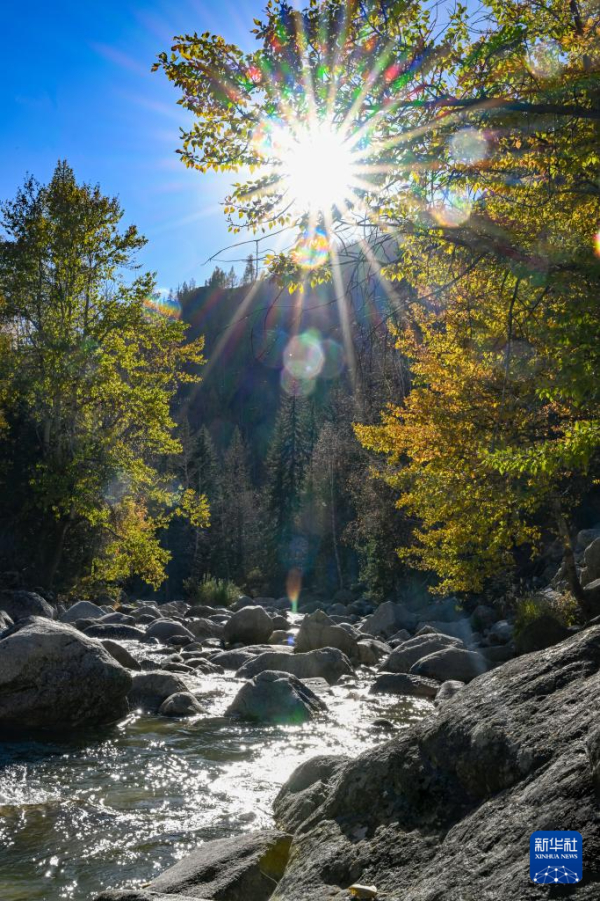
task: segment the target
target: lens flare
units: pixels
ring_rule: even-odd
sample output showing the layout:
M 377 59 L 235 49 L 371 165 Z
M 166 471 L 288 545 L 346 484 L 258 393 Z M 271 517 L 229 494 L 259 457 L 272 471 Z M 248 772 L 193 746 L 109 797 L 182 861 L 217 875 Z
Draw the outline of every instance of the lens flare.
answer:
M 307 230 L 299 240 L 291 253 L 291 257 L 296 264 L 305 269 L 312 270 L 324 265 L 328 262 L 330 250 L 329 240 L 323 228 L 317 228 L 312 230 Z
M 430 211 L 433 217 L 438 224 L 445 227 L 456 227 L 462 225 L 469 219 L 472 208 L 472 203 L 466 193 L 449 191 L 441 200 L 434 204 Z
M 450 141 L 450 149 L 451 155 L 455 161 L 461 163 L 469 165 L 481 162 L 488 155 L 488 143 L 486 137 L 475 128 L 467 128 L 461 130 L 454 134 Z
M 307 397 L 313 392 L 316 383 L 314 379 L 305 379 L 294 377 L 287 369 L 283 369 L 281 375 L 281 387 L 284 392 L 290 396 L 299 397 Z
M 298 602 L 301 591 L 302 583 L 302 571 L 298 568 L 292 568 L 288 573 L 286 584 L 286 593 L 292 605 L 292 611 L 297 614 L 298 608 Z
M 283 356 L 283 363 L 285 368 L 294 379 L 307 380 L 313 380 L 321 373 L 325 360 L 318 333 L 312 329 L 300 335 L 292 338 L 285 349 Z
M 600 228 L 595 234 L 593 239 L 594 249 L 595 254 L 600 257 Z
M 149 314 L 153 315 L 157 315 L 172 319 L 179 319 L 181 316 L 181 306 L 178 300 L 170 294 L 166 292 L 158 291 L 146 298 L 144 302 L 144 307 Z
M 320 374 L 325 379 L 330 380 L 339 377 L 344 369 L 345 363 L 344 353 L 343 349 L 339 343 L 332 339 L 326 339 L 322 344 L 322 348 L 325 358 L 323 367 Z
M 556 41 L 550 40 L 540 40 L 531 47 L 526 56 L 526 64 L 531 73 L 541 78 L 550 78 L 558 74 L 562 68 L 561 57 L 561 50 L 560 46 Z

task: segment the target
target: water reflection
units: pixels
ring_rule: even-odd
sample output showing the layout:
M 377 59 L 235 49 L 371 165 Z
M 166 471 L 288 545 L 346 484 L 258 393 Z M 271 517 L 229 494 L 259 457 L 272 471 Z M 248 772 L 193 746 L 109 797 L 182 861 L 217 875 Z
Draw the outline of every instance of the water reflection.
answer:
M 271 824 L 271 803 L 280 786 L 299 763 L 318 753 L 342 753 L 354 755 L 389 736 L 368 728 L 371 720 L 382 715 L 404 727 L 432 709 L 426 701 L 367 695 L 369 681 L 361 680 L 332 688 L 323 696 L 330 710 L 324 719 L 299 726 L 276 727 L 237 724 L 221 716 L 241 684 L 230 675 L 196 678 L 194 689 L 202 692 L 208 707 L 208 716 L 182 721 L 135 715 L 116 728 L 88 733 L 74 740 L 32 741 L 0 745 L 0 898 L 4 901 L 84 901 L 102 888 L 145 883 L 196 846 L 201 841 Z

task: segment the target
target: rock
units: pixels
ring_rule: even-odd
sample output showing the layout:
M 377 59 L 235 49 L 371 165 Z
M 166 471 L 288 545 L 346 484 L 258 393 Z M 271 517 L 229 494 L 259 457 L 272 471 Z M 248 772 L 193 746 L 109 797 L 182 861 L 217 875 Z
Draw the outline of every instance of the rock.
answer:
M 268 645 L 286 645 L 294 642 L 295 638 L 294 634 L 288 631 L 279 630 L 275 630 L 269 639 Z
M 203 712 L 203 707 L 194 695 L 186 691 L 181 691 L 173 694 L 166 698 L 160 706 L 158 711 L 159 715 L 169 717 L 183 717 L 192 716 Z
M 196 639 L 205 640 L 211 638 L 219 639 L 223 636 L 224 626 L 211 619 L 205 618 L 186 621 L 186 626 Z
M 440 686 L 435 698 L 435 702 L 436 706 L 449 700 L 456 694 L 465 687 L 465 683 L 457 680 L 447 680 Z
M 567 628 L 551 615 L 544 614 L 536 619 L 527 623 L 518 634 L 515 641 L 517 652 L 523 654 L 545 649 L 559 643 L 569 635 Z
M 389 645 L 375 639 L 363 639 L 357 643 L 360 664 L 366 666 L 375 666 L 382 658 L 387 656 L 391 653 L 391 649 Z
M 494 609 L 486 605 L 479 604 L 475 609 L 471 615 L 470 620 L 473 627 L 476 631 L 482 631 L 488 629 L 494 624 L 497 619 Z
M 348 615 L 347 606 L 343 603 L 334 603 L 329 606 L 328 611 L 329 616 L 337 615 L 342 616 Z
M 84 632 L 87 636 L 101 639 L 124 640 L 134 640 L 142 642 L 146 641 L 146 633 L 140 629 L 134 626 L 117 624 L 95 624 L 84 629 Z
M 335 684 L 341 676 L 353 674 L 353 668 L 348 658 L 338 649 L 328 648 L 299 654 L 290 654 L 280 651 L 272 651 L 261 654 L 244 664 L 237 673 L 237 677 L 250 679 L 266 670 L 290 673 L 300 679 L 322 677 L 330 684 Z
M 297 724 L 305 722 L 326 709 L 326 705 L 312 691 L 293 675 L 271 671 L 263 671 L 241 688 L 230 706 L 226 709 L 226 715 L 257 722 L 285 724 Z
M 141 668 L 140 664 L 127 649 L 118 643 L 110 639 L 102 639 L 101 643 L 111 656 L 127 669 L 139 671 Z
M 67 609 L 67 610 L 60 618 L 60 622 L 74 623 L 78 620 L 83 619 L 89 619 L 93 620 L 98 619 L 106 615 L 97 604 L 84 600 L 80 600 Z
M 505 620 L 498 621 L 489 629 L 489 641 L 495 644 L 506 644 L 512 640 L 514 632 L 514 626 Z
M 290 623 L 284 615 L 278 614 L 274 614 L 272 618 L 273 629 L 277 631 L 287 631 L 290 627 Z
M 107 890 L 94 897 L 94 901 L 173 901 L 173 895 L 154 892 L 141 889 L 123 889 L 119 890 Z M 195 896 L 177 894 L 176 901 L 208 901 Z
M 133 677 L 133 684 L 129 693 L 129 703 L 132 710 L 139 709 L 148 713 L 156 713 L 166 699 L 177 693 L 187 693 L 188 689 L 186 683 L 178 676 L 172 673 L 159 670 L 136 673 Z
M 430 654 L 417 661 L 410 669 L 411 674 L 427 677 L 442 682 L 453 680 L 468 682 L 485 672 L 488 668 L 488 664 L 481 654 L 455 647 L 448 647 Z
M 516 656 L 516 648 L 513 642 L 503 645 L 496 645 L 485 647 L 481 647 L 477 648 L 478 651 L 489 663 L 494 665 L 506 662 Z
M 327 614 L 320 610 L 304 617 L 300 626 L 295 643 L 295 652 L 301 653 L 328 647 L 338 648 L 352 660 L 358 663 L 360 659 L 360 653 L 357 647 L 357 640 L 346 629 L 334 624 Z
M 596 873 L 600 844 L 597 785 L 600 738 L 596 733 L 600 694 L 600 627 L 590 627 L 550 649 L 517 658 L 475 680 L 432 716 L 399 733 L 396 738 L 367 751 L 343 765 L 321 794 L 322 799 L 295 829 L 290 861 L 271 901 L 341 901 L 346 898 L 346 887 L 356 882 L 376 885 L 382 897 L 415 901 L 534 901 L 563 894 L 529 882 L 529 837 L 535 828 L 556 828 L 579 831 L 583 835 L 584 879 L 573 891 L 579 901 L 596 901 L 599 892 Z
M 265 830 L 206 842 L 155 879 L 150 884 L 150 889 L 179 897 L 186 892 L 194 897 L 217 899 L 221 901 L 268 901 L 282 876 L 287 863 L 292 836 L 275 830 Z
M 12 626 L 14 623 L 11 617 L 4 611 L 0 610 L 0 634 L 2 633 Z
M 577 536 L 577 545 L 581 548 L 585 548 L 598 538 L 600 538 L 600 524 L 588 529 L 584 529 L 579 532 Z
M 133 617 L 120 612 L 115 612 L 108 614 L 103 614 L 102 617 L 96 620 L 96 624 L 100 625 L 103 624 L 113 624 L 111 623 L 130 625 L 135 625 L 136 619 Z
M 295 831 L 317 809 L 327 796 L 327 788 L 341 771 L 349 758 L 331 755 L 321 755 L 308 760 L 298 766 L 280 790 L 273 803 L 273 812 L 276 825 L 286 831 Z
M 395 727 L 393 722 L 383 717 L 378 717 L 371 721 L 370 726 L 374 729 L 380 729 L 389 732 L 395 731 Z
M 600 537 L 593 540 L 585 549 L 584 554 L 584 568 L 581 573 L 581 581 L 584 586 L 600 578 Z
M 33 617 L 20 621 L 0 638 L 0 726 L 16 728 L 63 728 L 87 726 L 115 722 L 128 712 L 127 696 L 132 683 L 131 675 L 118 663 L 100 643 L 88 638 L 68 624 L 58 623 L 47 618 Z
M 411 629 L 415 627 L 417 620 L 416 616 L 401 605 L 388 601 L 377 607 L 374 613 L 367 617 L 360 627 L 360 632 L 365 632 L 377 638 L 386 639 L 401 629 Z
M 600 615 L 600 578 L 584 586 L 584 604 L 587 610 L 588 616 L 590 618 Z
M 353 592 L 348 589 L 343 588 L 336 591 L 333 597 L 333 602 L 343 605 L 347 605 L 351 603 L 355 600 L 355 596 Z
M 249 651 L 239 649 L 219 652 L 210 658 L 211 662 L 227 669 L 237 670 L 250 660 L 254 659 L 256 655 Z
M 410 639 L 411 635 L 409 631 L 405 629 L 401 629 L 396 632 L 388 639 L 388 643 L 394 642 L 401 643 Z
M 15 623 L 19 620 L 32 616 L 54 619 L 54 611 L 51 605 L 42 597 L 34 592 L 19 590 L 2 590 L 0 593 L 0 611 L 4 611 Z
M 370 688 L 370 693 L 378 694 L 382 693 L 398 695 L 404 695 L 432 699 L 436 696 L 441 683 L 434 680 L 405 673 L 385 673 L 378 676 Z
M 410 639 L 399 646 L 380 664 L 379 670 L 383 672 L 400 673 L 409 673 L 412 665 L 425 656 L 448 647 L 464 647 L 460 640 L 438 633 L 433 634 L 424 634 Z
M 474 631 L 469 620 L 465 618 L 453 622 L 439 621 L 432 621 L 426 624 L 419 623 L 416 634 L 418 636 L 424 634 L 423 625 L 432 629 L 437 633 L 451 637 L 457 638 L 466 644 L 470 642 Z
M 146 630 L 147 637 L 155 638 L 163 642 L 174 637 L 184 637 L 192 641 L 194 636 L 190 630 L 180 623 L 167 619 L 157 619 Z
M 268 641 L 273 631 L 273 621 L 266 611 L 260 606 L 246 606 L 234 614 L 224 627 L 223 634 L 223 639 L 226 644 L 240 643 L 245 645 L 260 644 Z

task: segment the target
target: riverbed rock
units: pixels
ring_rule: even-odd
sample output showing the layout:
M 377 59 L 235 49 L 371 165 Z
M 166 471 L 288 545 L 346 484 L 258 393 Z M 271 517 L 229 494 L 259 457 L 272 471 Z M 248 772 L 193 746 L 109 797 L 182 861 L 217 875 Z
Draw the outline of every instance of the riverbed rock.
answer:
M 194 635 L 190 630 L 180 623 L 169 619 L 158 619 L 148 626 L 146 633 L 147 637 L 151 638 L 155 638 L 163 642 L 174 637 L 184 637 L 193 641 Z
M 98 641 L 88 638 L 71 626 L 40 617 L 30 617 L 15 624 L 0 638 L 0 726 L 16 728 L 61 728 L 85 726 L 115 722 L 128 712 L 127 696 L 132 683 L 131 676 Z
M 281 651 L 272 651 L 261 654 L 244 664 L 236 674 L 238 677 L 250 679 L 266 670 L 290 673 L 300 679 L 322 677 L 330 684 L 335 684 L 343 675 L 352 675 L 354 671 L 349 659 L 338 648 L 327 648 L 299 654 L 291 654 Z
M 438 633 L 416 636 L 400 645 L 379 665 L 380 672 L 401 673 L 409 673 L 413 664 L 422 658 L 448 647 L 465 647 L 460 640 Z
M 114 659 L 118 661 L 121 665 L 127 669 L 138 671 L 141 670 L 140 664 L 127 649 L 117 642 L 110 639 L 101 639 L 101 643 Z
M 174 694 L 188 691 L 187 685 L 181 677 L 169 672 L 161 670 L 147 672 L 134 673 L 133 682 L 129 695 L 129 703 L 132 710 L 139 709 L 147 713 L 156 713 L 164 701 Z
M 159 715 L 169 717 L 186 717 L 196 715 L 202 713 L 205 709 L 194 695 L 187 691 L 181 691 L 173 694 L 166 698 L 160 706 L 158 711 Z
M 465 687 L 465 683 L 458 680 L 447 680 L 440 686 L 435 698 L 435 702 L 436 706 L 449 700 Z
M 517 653 L 524 654 L 545 649 L 559 643 L 568 636 L 568 629 L 554 617 L 548 614 L 543 614 L 525 625 L 518 634 L 515 641 Z
M 390 655 L 392 649 L 388 644 L 373 638 L 369 639 L 365 638 L 357 643 L 360 664 L 364 666 L 375 666 L 384 658 Z
M 11 617 L 4 611 L 0 609 L 0 634 L 10 628 L 14 623 Z
M 327 706 L 316 694 L 292 674 L 270 671 L 263 671 L 241 688 L 226 712 L 226 716 L 234 716 L 246 720 L 265 723 L 290 724 L 299 724 L 307 721 L 325 710 Z
M 173 895 L 169 894 L 159 893 L 142 889 L 122 889 L 120 890 L 107 890 L 94 897 L 94 901 L 173 901 Z M 208 899 L 201 899 L 196 896 L 184 895 L 178 893 L 176 897 L 176 901 L 208 901 Z
M 60 621 L 72 624 L 82 619 L 87 619 L 96 620 L 106 615 L 102 609 L 98 605 L 86 600 L 80 600 L 67 609 L 65 613 L 60 616 Z
M 360 631 L 367 633 L 373 637 L 386 639 L 401 629 L 411 630 L 416 626 L 417 616 L 401 605 L 388 601 L 378 606 L 374 612 L 364 620 L 360 627 Z
M 360 653 L 357 647 L 357 640 L 351 633 L 344 628 L 334 623 L 324 611 L 318 610 L 304 617 L 297 634 L 295 642 L 295 652 L 301 653 L 328 647 L 338 648 L 356 663 L 360 662 Z
M 272 619 L 261 606 L 246 606 L 234 614 L 224 627 L 223 632 L 223 641 L 229 645 L 237 643 L 247 645 L 260 644 L 268 641 L 274 629 Z
M 240 669 L 244 664 L 253 659 L 256 655 L 248 650 L 238 649 L 218 652 L 210 658 L 211 662 L 224 667 L 225 669 L 236 670 Z
M 193 897 L 215 899 L 219 901 L 268 901 L 282 876 L 288 860 L 291 836 L 276 830 L 266 830 L 259 832 L 251 832 L 229 838 L 207 841 L 151 882 L 150 888 L 166 894 L 179 896 L 186 893 Z
M 406 673 L 383 673 L 376 678 L 370 688 L 370 693 L 381 694 L 403 695 L 431 699 L 435 698 L 440 687 L 440 682 L 431 679 Z
M 186 620 L 186 627 L 193 635 L 197 640 L 204 641 L 208 639 L 219 639 L 223 636 L 224 629 L 223 625 L 208 618 L 199 618 L 201 619 Z
M 298 766 L 279 791 L 273 803 L 274 818 L 277 826 L 287 832 L 294 832 L 326 799 L 328 787 L 345 766 L 350 758 L 333 755 L 321 755 L 309 759 Z
M 55 614 L 53 607 L 40 595 L 34 592 L 21 590 L 2 590 L 0 593 L 0 609 L 9 615 L 15 623 L 19 620 L 32 616 L 53 619 Z
M 427 677 L 441 682 L 453 680 L 468 682 L 485 672 L 489 668 L 489 664 L 481 654 L 456 647 L 447 647 L 419 659 L 410 669 L 411 674 Z
M 107 623 L 109 624 L 95 624 L 85 628 L 84 633 L 89 637 L 101 639 L 111 639 L 116 641 L 123 640 L 134 640 L 144 642 L 147 640 L 146 634 L 143 630 L 131 625 Z
M 577 830 L 583 835 L 584 879 L 573 891 L 578 901 L 596 901 L 598 894 L 597 860 L 600 854 L 600 821 L 597 815 L 598 801 L 587 740 L 594 735 L 600 703 L 600 627 L 591 627 L 549 649 L 515 659 L 473 681 L 440 708 L 437 716 L 428 718 L 345 764 L 326 790 L 323 802 L 296 828 L 288 868 L 271 901 L 342 901 L 347 898 L 346 886 L 356 882 L 376 885 L 381 896 L 394 901 L 535 901 L 570 895 L 573 889 L 538 886 L 529 881 L 529 837 L 537 829 Z

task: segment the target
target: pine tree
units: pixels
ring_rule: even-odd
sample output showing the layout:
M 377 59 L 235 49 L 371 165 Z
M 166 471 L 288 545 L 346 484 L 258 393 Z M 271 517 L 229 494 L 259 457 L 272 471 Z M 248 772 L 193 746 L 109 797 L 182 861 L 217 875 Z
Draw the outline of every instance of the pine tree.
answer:
M 242 280 L 242 285 L 248 285 L 255 281 L 256 276 L 255 273 L 254 258 L 251 253 L 247 258 Z
M 249 572 L 258 566 L 260 553 L 258 537 L 259 527 L 256 498 L 249 474 L 247 449 L 239 428 L 235 427 L 224 460 L 224 515 L 223 520 L 224 544 L 226 551 L 226 564 L 229 578 L 244 582 Z

